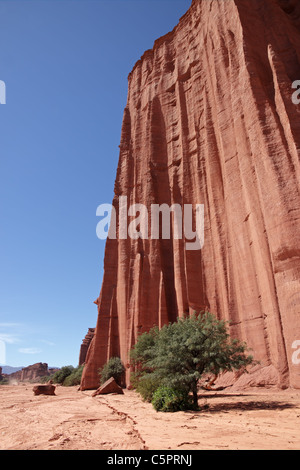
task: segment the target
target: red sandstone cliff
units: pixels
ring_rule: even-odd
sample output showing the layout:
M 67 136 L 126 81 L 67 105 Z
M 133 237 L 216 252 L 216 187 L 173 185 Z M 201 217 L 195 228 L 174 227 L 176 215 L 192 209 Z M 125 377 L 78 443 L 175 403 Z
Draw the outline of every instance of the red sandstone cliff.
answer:
M 25 367 L 20 370 L 5 376 L 7 377 L 11 380 L 13 379 L 21 382 L 30 381 L 35 381 L 43 377 L 50 375 L 50 373 L 55 373 L 53 372 L 57 369 L 48 369 L 48 364 L 46 363 L 35 363 L 35 364 Z
M 83 340 L 80 348 L 79 359 L 79 365 L 83 365 L 85 362 L 88 349 L 91 342 L 93 338 L 95 330 L 94 328 L 90 328 L 89 327 L 88 332 Z
M 143 203 L 148 207 L 153 203 L 205 204 L 205 240 L 203 250 L 185 251 L 184 240 L 156 240 L 108 239 L 106 246 L 102 289 L 97 302 L 99 313 L 95 335 L 88 351 L 81 385 L 82 389 L 98 387 L 98 369 L 110 356 L 119 355 L 127 364 L 128 352 L 140 332 L 176 319 L 180 315 L 207 307 L 219 317 L 232 321 L 231 333 L 248 343 L 272 384 L 300 387 L 300 366 L 292 362 L 293 342 L 300 339 L 300 205 L 299 192 L 300 106 L 292 103 L 292 83 L 300 78 L 300 4 L 293 0 L 194 0 L 190 8 L 174 30 L 156 41 L 152 50 L 147 50 L 129 75 L 128 101 L 124 113 L 119 160 L 113 204 L 118 214 L 119 196 L 128 196 L 128 204 Z

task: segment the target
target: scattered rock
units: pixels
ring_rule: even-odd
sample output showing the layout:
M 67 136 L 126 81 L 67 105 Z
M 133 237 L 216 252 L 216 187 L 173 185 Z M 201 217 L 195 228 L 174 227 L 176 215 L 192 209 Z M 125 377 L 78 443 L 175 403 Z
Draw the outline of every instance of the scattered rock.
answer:
M 124 394 L 123 390 L 117 383 L 113 377 L 112 377 L 108 380 L 95 391 L 92 396 L 94 397 L 95 396 L 102 394 L 113 394 L 111 393 L 118 394 Z
M 47 384 L 45 385 L 37 385 L 33 387 L 34 396 L 35 395 L 41 395 L 39 394 L 48 395 L 55 395 L 55 386 L 51 384 Z

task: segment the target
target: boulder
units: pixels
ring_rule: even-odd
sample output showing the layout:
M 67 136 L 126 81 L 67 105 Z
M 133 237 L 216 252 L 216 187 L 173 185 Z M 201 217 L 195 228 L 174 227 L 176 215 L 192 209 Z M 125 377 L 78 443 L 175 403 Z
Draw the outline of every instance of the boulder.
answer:
M 94 397 L 95 396 L 103 394 L 124 394 L 123 390 L 117 383 L 113 377 L 112 377 L 109 379 L 94 392 L 92 396 Z
M 37 385 L 33 387 L 34 396 L 35 395 L 41 395 L 39 394 L 48 395 L 55 395 L 55 386 L 51 384 L 46 384 L 44 385 Z

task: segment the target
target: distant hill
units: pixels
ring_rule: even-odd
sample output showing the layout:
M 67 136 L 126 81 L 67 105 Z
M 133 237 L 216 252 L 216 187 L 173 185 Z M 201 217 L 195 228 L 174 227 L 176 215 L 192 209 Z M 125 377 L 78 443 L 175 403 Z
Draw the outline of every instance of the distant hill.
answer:
M 18 367 L 14 367 L 5 365 L 0 367 L 2 367 L 2 373 L 5 374 L 11 374 L 18 371 L 23 369 L 23 366 Z

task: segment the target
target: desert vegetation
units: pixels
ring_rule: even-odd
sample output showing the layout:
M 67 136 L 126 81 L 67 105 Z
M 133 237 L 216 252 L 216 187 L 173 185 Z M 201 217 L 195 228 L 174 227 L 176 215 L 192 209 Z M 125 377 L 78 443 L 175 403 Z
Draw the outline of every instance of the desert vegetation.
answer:
M 125 367 L 120 358 L 118 357 L 111 357 L 107 363 L 101 368 L 99 369 L 100 383 L 101 385 L 105 383 L 106 381 L 112 377 L 113 377 L 118 384 L 121 385 L 122 381 L 122 377 L 125 371 Z
M 175 323 L 171 323 L 159 329 L 155 327 L 148 332 L 142 334 L 131 351 L 131 365 L 135 371 L 132 376 L 132 384 L 145 401 L 151 402 L 157 411 L 176 411 L 186 409 L 198 409 L 198 382 L 204 374 L 212 374 L 217 375 L 222 372 L 243 369 L 254 362 L 253 356 L 249 354 L 246 343 L 230 337 L 228 330 L 228 322 L 218 319 L 209 312 L 201 312 L 190 317 L 180 318 Z
M 81 380 L 82 371 L 84 366 L 82 365 L 75 367 L 71 365 L 66 365 L 68 366 L 64 366 L 53 374 L 49 376 L 46 376 L 42 378 L 41 382 L 47 382 L 50 380 L 55 384 L 59 384 L 65 386 L 70 386 L 79 385 Z

